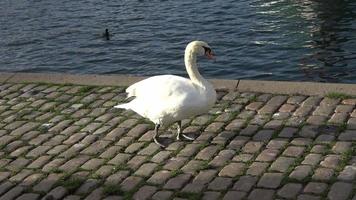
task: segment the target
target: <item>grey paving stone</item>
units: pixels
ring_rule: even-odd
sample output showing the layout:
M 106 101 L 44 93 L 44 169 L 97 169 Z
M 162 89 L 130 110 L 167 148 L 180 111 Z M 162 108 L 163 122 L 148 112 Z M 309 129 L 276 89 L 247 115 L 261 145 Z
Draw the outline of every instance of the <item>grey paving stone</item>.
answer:
M 139 185 L 139 184 L 143 179 L 140 177 L 132 176 L 127 177 L 120 185 L 120 189 L 123 191 L 127 191 L 125 192 L 131 191 Z
M 312 177 L 313 180 L 326 181 L 330 180 L 334 174 L 334 170 L 327 168 L 318 168 L 314 171 L 314 175 Z
M 153 184 L 156 185 L 160 185 L 166 182 L 172 175 L 171 171 L 165 170 L 160 170 L 162 171 L 158 171 L 153 174 L 147 181 L 147 183 Z
M 150 198 L 157 190 L 157 188 L 153 186 L 144 186 L 142 187 L 133 195 L 133 199 L 136 200 L 141 200 L 150 199 Z
M 351 165 L 347 165 L 339 174 L 337 178 L 339 180 L 346 181 L 350 181 L 355 180 L 356 176 L 356 167 Z
M 223 200 L 240 200 L 245 199 L 243 198 L 247 196 L 247 193 L 239 191 L 228 191 L 223 198 Z
M 203 160 L 209 160 L 218 152 L 219 148 L 218 146 L 212 145 L 210 146 L 208 146 L 201 150 L 195 157 L 196 159 Z
M 216 177 L 213 181 L 209 183 L 208 188 L 210 190 L 220 191 L 221 190 L 225 190 L 232 185 L 232 179 L 230 178 L 220 177 Z
M 295 199 L 300 191 L 301 191 L 302 187 L 303 187 L 302 184 L 296 183 L 286 183 L 282 188 L 278 190 L 277 195 L 278 193 L 278 196 L 288 199 Z
M 209 192 L 204 192 L 202 199 L 203 200 L 215 200 L 220 199 L 218 198 L 222 195 L 221 194 L 220 192 L 216 192 L 208 191 Z
M 275 188 L 279 187 L 280 184 L 283 178 L 283 174 L 279 173 L 264 173 L 260 180 L 259 181 L 257 185 L 259 187 L 275 189 Z
M 301 181 L 307 177 L 312 173 L 312 167 L 308 165 L 301 165 L 297 166 L 290 174 L 289 177 Z
M 296 158 L 284 157 L 281 156 L 276 159 L 278 160 L 275 160 L 272 164 L 269 169 L 273 171 L 282 172 L 286 172 L 289 167 L 294 163 L 295 159 Z
M 246 172 L 247 175 L 258 176 L 262 175 L 262 173 L 264 173 L 268 167 L 269 165 L 269 163 L 261 162 L 253 162 L 249 167 L 247 171 Z
M 15 199 L 18 200 L 35 200 L 39 199 L 40 195 L 41 194 L 31 193 L 25 193 L 23 194 L 17 198 Z
M 328 184 L 321 182 L 309 182 L 305 187 L 303 191 L 305 193 L 321 194 L 325 192 L 328 187 Z
M 246 165 L 242 163 L 230 163 L 223 168 L 218 175 L 221 176 L 226 177 L 230 177 L 232 178 L 243 174 L 246 167 Z
M 260 142 L 251 141 L 247 143 L 246 144 L 242 149 L 243 152 L 248 153 L 255 153 L 257 152 L 262 148 L 263 144 L 264 143 Z
M 302 194 L 298 196 L 297 200 L 319 200 L 322 198 L 319 196 L 312 195 L 306 194 Z
M 156 163 L 146 163 L 144 164 L 140 167 L 140 168 L 135 171 L 134 175 L 146 177 L 150 176 L 158 166 Z
M 176 190 L 182 188 L 184 185 L 185 184 L 189 181 L 192 175 L 190 174 L 181 174 L 177 176 L 170 179 L 163 187 L 165 189 L 171 189 Z
M 259 154 L 255 160 L 258 161 L 266 162 L 270 162 L 275 160 L 279 152 L 279 150 L 273 149 L 266 149 L 264 150 Z
M 352 190 L 353 186 L 351 183 L 337 182 L 332 185 L 328 194 L 328 199 L 333 200 L 345 200 L 349 198 L 352 193 Z
M 256 183 L 258 179 L 257 177 L 251 176 L 241 176 L 238 181 L 234 184 L 233 189 L 236 190 L 240 191 L 249 192 L 253 187 Z
M 275 198 L 273 198 L 275 193 L 275 191 L 274 190 L 266 189 L 255 189 L 249 194 L 248 199 L 249 200 L 271 200 Z
M 159 191 L 155 193 L 152 197 L 153 200 L 166 200 L 170 199 L 170 198 L 173 194 L 173 192 L 171 191 Z
M 14 199 L 20 195 L 21 195 L 24 190 L 25 192 L 25 188 L 21 186 L 15 186 L 15 187 L 11 189 L 0 197 L 0 200 L 9 200 Z
M 121 183 L 125 178 L 129 176 L 129 171 L 124 170 L 120 170 L 122 171 L 119 171 L 113 174 L 108 177 L 107 178 L 105 184 L 112 185 L 117 185 Z

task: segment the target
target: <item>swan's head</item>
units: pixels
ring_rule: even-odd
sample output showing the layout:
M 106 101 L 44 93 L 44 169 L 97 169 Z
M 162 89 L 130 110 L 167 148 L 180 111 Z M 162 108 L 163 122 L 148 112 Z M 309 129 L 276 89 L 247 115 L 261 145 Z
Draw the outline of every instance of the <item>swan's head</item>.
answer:
M 214 55 L 211 49 L 211 48 L 206 42 L 202 41 L 193 41 L 189 43 L 186 48 L 186 51 L 188 51 L 199 56 L 205 56 L 209 59 L 213 59 L 214 57 Z

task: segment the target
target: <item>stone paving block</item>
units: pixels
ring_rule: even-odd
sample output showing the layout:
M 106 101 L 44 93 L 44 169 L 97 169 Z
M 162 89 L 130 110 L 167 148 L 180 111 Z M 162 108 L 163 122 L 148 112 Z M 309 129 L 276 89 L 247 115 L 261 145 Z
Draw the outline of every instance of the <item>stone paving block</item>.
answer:
M 278 196 L 288 199 L 295 199 L 300 191 L 301 191 L 302 187 L 303 187 L 302 184 L 294 183 L 286 183 L 282 188 L 278 190 L 277 195 L 278 193 Z
M 282 154 L 285 156 L 294 157 L 298 157 L 302 156 L 302 155 L 304 152 L 305 148 L 303 147 L 293 146 L 289 146 L 289 148 L 288 146 Z
M 177 155 L 177 156 L 182 157 L 188 157 L 192 156 L 199 151 L 200 145 L 198 144 L 187 144 Z
M 220 151 L 218 155 L 213 158 L 208 164 L 210 165 L 208 166 L 216 167 L 220 167 L 225 165 L 227 161 L 228 161 L 234 156 L 235 152 L 234 150 L 223 150 L 221 151 Z
M 301 165 L 297 166 L 290 174 L 289 177 L 301 181 L 307 177 L 312 173 L 312 167 L 308 165 Z
M 249 194 L 248 199 L 249 200 L 273 200 L 274 198 L 273 199 L 275 192 L 274 190 L 266 189 L 255 189 Z
M 46 199 L 61 199 L 65 196 L 68 191 L 64 187 L 60 186 L 58 187 L 57 187 L 52 190 L 42 198 Z
M 173 171 L 179 169 L 186 163 L 188 159 L 185 157 L 174 157 L 170 159 L 169 159 L 165 165 L 164 164 L 163 169 L 165 169 Z
M 305 193 L 321 194 L 324 193 L 324 190 L 325 192 L 328 186 L 328 184 L 320 182 L 309 182 L 305 187 L 303 191 Z
M 41 192 L 49 192 L 52 187 L 59 181 L 64 174 L 49 174 L 46 178 L 42 180 L 32 188 L 34 190 L 32 191 Z
M 313 195 L 305 194 L 301 194 L 300 196 L 299 194 L 297 200 L 321 200 L 321 198 L 322 197 Z
M 246 165 L 242 163 L 230 163 L 223 168 L 218 175 L 224 177 L 230 177 L 232 178 L 243 174 L 246 167 Z
M 245 199 L 243 198 L 247 196 L 248 195 L 244 192 L 234 191 L 228 191 L 223 198 L 223 200 L 240 200 Z
M 313 180 L 326 181 L 330 180 L 334 174 L 334 170 L 327 168 L 318 168 L 314 171 L 314 175 L 312 177 Z
M 40 195 L 41 194 L 31 193 L 25 193 L 21 195 L 17 198 L 15 199 L 18 200 L 35 200 L 39 199 Z
M 332 185 L 328 194 L 328 199 L 333 200 L 346 200 L 349 196 L 351 199 L 352 190 L 353 186 L 351 183 L 337 182 Z
M 347 181 L 351 181 L 355 180 L 356 176 L 356 167 L 351 165 L 347 165 L 339 174 L 337 178 L 338 180 Z
M 172 174 L 172 172 L 167 170 L 160 170 L 162 171 L 158 171 L 153 174 L 147 181 L 147 183 L 153 184 L 156 185 L 160 185 L 164 183 L 170 178 L 171 178 Z
M 208 188 L 210 190 L 217 190 L 215 191 L 225 190 L 232 185 L 232 180 L 231 178 L 221 177 L 216 177 L 213 181 L 209 183 Z
M 139 185 L 139 184 L 143 179 L 140 177 L 132 176 L 127 177 L 120 185 L 120 189 L 123 191 L 126 191 L 127 192 L 132 190 Z
M 296 158 L 283 157 L 281 156 L 276 159 L 278 160 L 275 160 L 272 164 L 269 169 L 273 171 L 284 172 L 286 172 L 289 167 L 294 163 L 295 159 Z
M 263 144 L 262 142 L 258 142 L 251 141 L 247 143 L 246 144 L 242 149 L 243 152 L 248 153 L 255 153 L 257 152 L 262 148 Z
M 259 181 L 257 185 L 258 187 L 269 188 L 275 189 L 276 188 L 279 186 L 282 180 L 283 176 L 283 174 L 279 173 L 264 173 L 260 180 Z
M 253 187 L 256 183 L 258 179 L 257 177 L 251 176 L 241 176 L 238 181 L 234 184 L 233 189 L 236 190 L 240 191 L 249 192 Z
M 136 200 L 142 200 L 149 199 L 157 190 L 157 188 L 153 186 L 144 186 L 142 187 L 133 195 L 133 199 Z
M 279 152 L 278 150 L 274 149 L 266 149 L 264 150 L 259 154 L 255 160 L 258 161 L 266 162 L 270 162 L 275 160 Z
M 176 190 L 182 188 L 190 179 L 192 175 L 190 174 L 181 174 L 177 176 L 170 179 L 163 187 L 165 189 Z
M 262 175 L 261 174 L 265 172 L 269 165 L 269 163 L 261 162 L 253 162 L 249 167 L 247 171 L 246 172 L 247 175 L 258 176 Z
M 141 166 L 141 167 L 135 171 L 134 175 L 146 177 L 150 176 L 158 166 L 156 163 L 146 163 L 142 165 Z
M 107 178 L 105 183 L 109 185 L 117 185 L 122 182 L 125 178 L 129 176 L 129 171 L 124 170 L 120 170 L 122 171 L 119 171 L 113 174 L 108 177 Z
M 220 194 L 222 193 L 218 192 L 206 191 L 208 192 L 204 192 L 202 199 L 203 200 L 215 200 L 220 199 L 218 198 L 222 195 Z
M 13 188 L 4 194 L 0 197 L 0 200 L 9 200 L 14 199 L 20 195 L 21 195 L 22 192 L 25 191 L 25 188 L 21 186 L 17 186 Z

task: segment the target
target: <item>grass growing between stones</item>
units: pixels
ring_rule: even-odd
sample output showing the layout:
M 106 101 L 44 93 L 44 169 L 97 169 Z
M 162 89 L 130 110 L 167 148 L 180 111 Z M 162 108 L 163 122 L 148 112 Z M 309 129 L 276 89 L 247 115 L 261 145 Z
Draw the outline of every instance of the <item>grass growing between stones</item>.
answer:
M 333 99 L 342 99 L 353 98 L 351 97 L 353 96 L 349 95 L 343 93 L 335 92 L 331 92 L 327 94 L 326 94 L 325 98 L 326 97 Z
M 84 183 L 84 180 L 79 178 L 73 178 L 73 177 L 65 180 L 61 180 L 58 184 L 60 186 L 66 187 L 65 188 L 69 191 L 67 192 L 72 193 Z
M 104 185 L 103 188 L 103 193 L 108 196 L 111 195 L 123 195 L 125 194 L 120 188 L 118 185 L 110 184 L 106 184 L 108 185 Z
M 202 193 L 198 193 L 184 192 L 179 192 L 177 195 L 177 197 L 184 198 L 190 200 L 198 200 L 202 198 Z

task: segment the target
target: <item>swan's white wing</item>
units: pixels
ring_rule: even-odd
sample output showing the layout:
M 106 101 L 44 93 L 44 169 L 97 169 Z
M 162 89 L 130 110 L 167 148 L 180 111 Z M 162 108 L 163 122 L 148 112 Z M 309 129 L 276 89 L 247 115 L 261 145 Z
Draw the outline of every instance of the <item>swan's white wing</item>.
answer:
M 158 75 L 160 76 L 155 76 L 145 79 L 134 84 L 127 88 L 126 91 L 128 93 L 128 97 L 133 97 L 131 96 L 140 97 L 146 97 L 154 95 L 154 96 L 162 98 L 166 97 L 171 95 L 173 91 L 178 92 L 182 89 L 186 91 L 187 92 L 193 88 L 192 82 L 189 79 L 178 76 L 170 75 Z
M 128 103 L 116 107 L 122 108 L 131 109 L 156 123 L 164 123 L 160 120 L 164 119 L 166 121 L 174 121 L 173 119 L 178 117 L 183 114 L 189 116 L 194 111 L 201 100 L 201 98 L 198 91 L 189 79 L 177 76 L 169 75 L 164 75 L 160 76 L 154 76 L 134 84 L 127 89 L 129 96 L 135 96 L 135 99 Z

